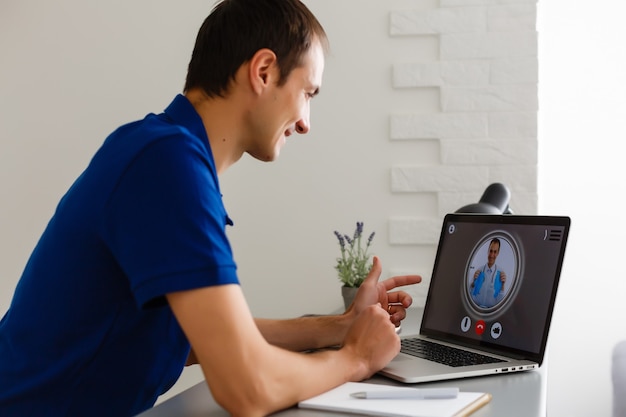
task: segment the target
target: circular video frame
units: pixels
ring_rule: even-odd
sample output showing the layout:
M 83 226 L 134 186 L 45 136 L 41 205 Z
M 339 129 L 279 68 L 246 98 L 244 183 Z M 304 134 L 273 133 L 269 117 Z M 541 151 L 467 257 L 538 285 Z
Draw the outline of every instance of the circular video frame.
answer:
M 503 231 L 498 231 L 488 234 L 479 240 L 470 255 L 466 269 L 466 278 L 464 282 L 464 298 L 470 308 L 482 317 L 494 317 L 499 315 L 506 309 L 516 293 L 521 279 L 520 267 L 521 263 L 519 246 L 511 235 Z

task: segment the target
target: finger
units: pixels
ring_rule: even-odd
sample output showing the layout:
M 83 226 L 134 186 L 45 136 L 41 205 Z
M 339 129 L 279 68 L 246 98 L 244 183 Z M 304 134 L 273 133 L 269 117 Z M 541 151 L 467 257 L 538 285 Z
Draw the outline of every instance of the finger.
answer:
M 399 303 L 395 303 L 393 304 L 389 304 L 388 309 L 389 318 L 393 324 L 397 327 L 402 323 L 400 322 L 406 318 L 406 308 Z
M 394 325 L 396 327 L 400 326 L 402 321 L 406 318 L 406 310 L 402 309 L 401 311 L 395 312 L 389 316 L 391 321 Z
M 372 280 L 375 285 L 377 283 L 380 277 L 382 270 L 381 264 L 379 259 L 377 256 L 373 256 L 373 261 L 372 266 L 368 275 L 365 279 L 364 282 L 372 282 Z
M 387 292 L 388 301 L 388 305 L 398 305 L 404 307 L 409 307 L 412 303 L 412 297 L 407 292 L 401 291 L 396 291 L 392 292 Z
M 405 275 L 403 276 L 395 276 L 391 278 L 387 279 L 383 281 L 386 291 L 393 289 L 400 286 L 411 285 L 419 283 L 422 281 L 422 277 L 418 275 Z

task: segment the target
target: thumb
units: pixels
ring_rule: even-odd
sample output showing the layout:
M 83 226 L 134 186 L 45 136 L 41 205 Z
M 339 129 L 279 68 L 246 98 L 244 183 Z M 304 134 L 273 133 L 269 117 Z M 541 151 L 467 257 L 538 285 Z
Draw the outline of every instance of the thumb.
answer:
M 378 281 L 380 277 L 382 270 L 381 262 L 377 256 L 374 256 L 372 266 L 369 272 L 367 277 L 365 278 L 364 283 L 370 282 L 375 285 Z

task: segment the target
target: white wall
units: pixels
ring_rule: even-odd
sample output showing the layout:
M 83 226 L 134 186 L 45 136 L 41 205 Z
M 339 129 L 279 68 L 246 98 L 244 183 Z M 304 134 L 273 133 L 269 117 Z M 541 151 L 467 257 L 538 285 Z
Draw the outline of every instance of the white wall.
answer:
M 393 141 L 389 122 L 393 114 L 439 114 L 446 109 L 441 100 L 442 84 L 392 87 L 393 72 L 403 63 L 440 62 L 442 31 L 455 29 L 441 25 L 440 7 L 481 7 L 522 4 L 517 18 L 499 20 L 503 25 L 528 23 L 528 7 L 535 1 L 455 0 L 396 0 L 389 2 L 353 0 L 311 0 L 306 2 L 327 28 L 332 47 L 321 95 L 313 101 L 311 134 L 290 139 L 279 161 L 268 165 L 245 158 L 223 176 L 222 191 L 236 226 L 231 232 L 245 292 L 256 315 L 280 317 L 334 310 L 340 306 L 339 287 L 332 267 L 338 251 L 332 231 L 351 232 L 356 220 L 365 221 L 366 231 L 377 230 L 373 250 L 383 258 L 384 275 L 413 269 L 428 276 L 433 254 L 432 238 L 419 242 L 393 231 L 393 222 L 426 228 L 457 203 L 442 200 L 458 193 L 437 189 L 392 190 L 391 172 L 398 167 L 425 167 L 442 164 L 441 135 Z M 0 5 L 0 232 L 0 314 L 6 310 L 23 265 L 62 193 L 85 166 L 106 135 L 118 125 L 161 110 L 181 88 L 196 32 L 213 2 L 187 0 L 184 5 L 160 1 L 4 0 Z M 625 335 L 618 319 L 625 316 L 618 295 L 624 289 L 618 280 L 598 298 L 585 298 L 582 270 L 595 277 L 615 275 L 609 267 L 618 256 L 618 245 L 595 247 L 590 239 L 619 236 L 620 223 L 591 222 L 593 214 L 605 215 L 593 205 L 603 195 L 580 196 L 578 192 L 598 186 L 618 188 L 617 180 L 624 177 L 614 142 L 625 133 L 618 110 L 624 108 L 623 62 L 618 61 L 619 23 L 592 25 L 614 19 L 606 0 L 594 4 L 593 10 L 568 2 L 553 0 L 541 3 L 540 57 L 540 212 L 573 214 L 574 227 L 551 337 L 549 415 L 591 415 L 590 407 L 602 404 L 596 415 L 608 415 L 608 354 L 613 341 Z M 523 148 L 524 175 L 517 178 L 488 175 L 462 201 L 477 199 L 487 183 L 498 179 L 514 185 L 514 205 L 519 213 L 537 210 L 532 113 L 530 123 L 516 123 L 522 128 L 515 139 L 505 134 L 505 139 L 527 140 L 529 148 Z M 433 33 L 391 34 L 388 14 L 393 10 L 418 13 L 409 26 L 416 27 L 423 18 L 435 26 Z M 602 355 L 597 371 L 584 362 L 586 377 L 573 382 L 564 359 L 581 350 Z M 178 390 L 201 379 L 197 368 L 186 372 Z M 582 395 L 586 380 L 594 381 L 594 401 Z M 599 340 L 593 344 L 584 343 L 584 348 L 572 346 L 590 332 Z
M 621 263 L 624 258 L 626 224 L 621 217 L 624 199 L 626 168 L 623 151 L 626 134 L 626 56 L 624 48 L 626 29 L 623 23 L 622 3 L 616 0 L 601 0 L 589 3 L 560 0 L 548 0 L 539 2 L 540 64 L 540 208 L 542 212 L 566 213 L 572 216 L 572 227 L 551 335 L 548 392 L 549 416 L 609 416 L 611 411 L 610 358 L 612 348 L 617 341 L 626 338 L 626 304 L 624 300 L 626 281 Z

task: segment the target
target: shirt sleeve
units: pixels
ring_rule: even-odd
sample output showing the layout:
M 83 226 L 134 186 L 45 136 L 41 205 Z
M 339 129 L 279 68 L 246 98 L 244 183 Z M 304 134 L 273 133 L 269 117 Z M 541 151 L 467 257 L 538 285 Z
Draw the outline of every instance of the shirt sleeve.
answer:
M 223 204 L 215 171 L 204 147 L 182 135 L 167 137 L 154 142 L 141 152 L 129 165 L 122 176 L 108 204 L 104 236 L 113 255 L 128 278 L 131 289 L 138 305 L 144 307 L 163 303 L 166 293 L 208 286 L 238 283 L 235 264 L 224 227 L 229 221 Z

